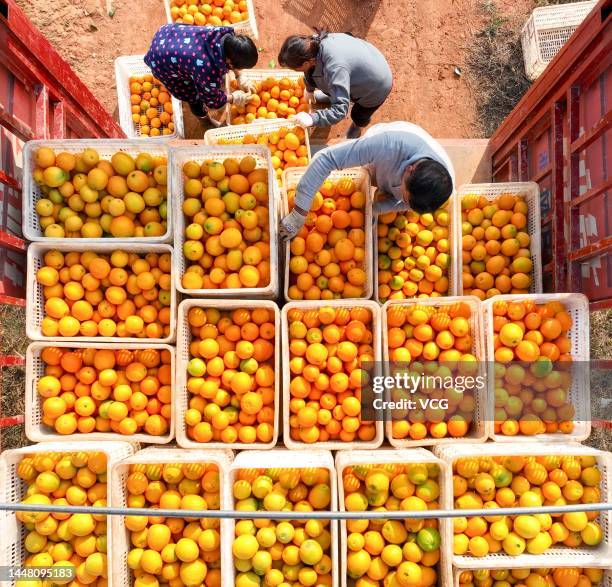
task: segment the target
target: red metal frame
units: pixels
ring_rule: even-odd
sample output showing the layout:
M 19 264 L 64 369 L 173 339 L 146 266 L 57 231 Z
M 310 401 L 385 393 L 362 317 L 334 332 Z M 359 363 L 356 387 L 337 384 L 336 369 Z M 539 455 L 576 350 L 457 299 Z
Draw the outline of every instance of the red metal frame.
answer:
M 124 133 L 71 68 L 39 31 L 35 29 L 13 0 L 0 0 L 0 304 L 25 305 L 25 244 L 21 236 L 21 154 L 23 142 L 33 139 L 124 137 Z M 22 356 L 0 354 L 0 379 L 3 367 L 24 365 Z M 23 423 L 23 415 L 0 417 L 0 428 Z
M 609 163 L 612 133 L 612 0 L 601 0 L 490 139 L 494 181 L 532 180 L 540 184 L 542 200 L 542 231 L 544 266 L 544 282 L 546 291 L 583 291 L 591 298 L 591 309 L 612 308 L 612 262 L 609 254 L 612 249 L 612 202 L 608 205 L 608 198 L 612 197 L 612 169 Z

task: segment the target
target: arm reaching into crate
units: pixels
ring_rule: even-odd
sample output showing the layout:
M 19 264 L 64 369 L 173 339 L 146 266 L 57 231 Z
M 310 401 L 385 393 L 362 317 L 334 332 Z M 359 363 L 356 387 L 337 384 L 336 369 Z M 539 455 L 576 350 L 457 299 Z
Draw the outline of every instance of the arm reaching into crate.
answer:
M 419 212 L 428 212 L 436 210 L 451 196 L 454 183 L 454 170 L 451 162 L 441 145 L 423 129 L 410 123 L 398 122 L 376 125 L 369 130 L 363 138 L 346 142 L 323 149 L 316 155 L 296 188 L 295 206 L 298 210 L 309 211 L 316 193 L 332 171 L 362 166 L 367 168 L 371 175 L 373 184 L 388 197 L 376 205 L 376 211 L 381 212 L 405 210 L 411 208 Z M 283 229 L 290 232 L 295 223 L 286 217 L 281 223 Z M 300 226 L 290 238 L 299 232 Z

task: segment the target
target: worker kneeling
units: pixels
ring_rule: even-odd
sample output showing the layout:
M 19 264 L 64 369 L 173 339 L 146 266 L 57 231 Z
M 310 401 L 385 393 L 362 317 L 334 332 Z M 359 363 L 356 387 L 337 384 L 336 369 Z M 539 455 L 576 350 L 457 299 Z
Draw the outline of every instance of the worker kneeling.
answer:
M 384 197 L 373 205 L 374 215 L 390 212 L 399 212 L 412 209 L 419 213 L 433 212 L 447 201 L 454 189 L 454 171 L 451 161 L 442 146 L 421 127 L 407 122 L 393 122 L 375 125 L 369 129 L 363 137 L 326 148 L 317 153 L 297 186 L 293 210 L 280 221 L 279 233 L 282 238 L 291 239 L 296 236 L 304 224 L 316 193 L 332 171 L 362 166 L 369 171 L 373 184 Z
M 258 51 L 252 39 L 244 35 L 236 35 L 234 29 L 230 27 L 193 26 L 181 24 L 168 24 L 161 27 L 154 36 L 149 50 L 145 56 L 144 61 L 151 69 L 154 76 L 159 79 L 174 97 L 188 103 L 193 115 L 204 119 L 210 111 L 220 109 L 228 103 L 245 107 L 251 95 L 249 91 L 237 90 L 227 95 L 225 89 L 225 75 L 230 69 L 236 71 L 240 83 L 239 70 L 254 68 L 258 59 Z
M 278 55 L 279 65 L 304 73 L 304 78 L 307 91 L 305 95 L 309 100 L 330 103 L 329 107 L 312 113 L 300 112 L 295 117 L 304 127 L 317 126 L 322 127 L 334 125 L 348 116 L 351 100 L 353 105 L 350 113 L 352 124 L 347 134 L 347 139 L 360 137 L 362 129 L 368 126 L 374 112 L 380 108 L 391 91 L 393 78 L 390 68 L 383 54 L 370 43 L 346 33 L 333 33 L 321 32 L 311 36 L 291 36 L 286 39 Z

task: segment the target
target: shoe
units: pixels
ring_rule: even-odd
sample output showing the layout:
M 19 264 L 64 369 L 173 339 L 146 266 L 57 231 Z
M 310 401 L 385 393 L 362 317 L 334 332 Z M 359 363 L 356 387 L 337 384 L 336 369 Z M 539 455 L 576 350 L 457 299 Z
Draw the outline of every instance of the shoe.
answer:
M 331 100 L 330 96 L 325 93 L 321 90 L 315 89 L 313 93 L 313 99 L 315 103 L 320 104 L 330 104 Z
M 353 122 L 347 132 L 346 137 L 348 139 L 356 139 L 360 137 L 362 132 L 362 128 L 357 126 L 356 126 Z

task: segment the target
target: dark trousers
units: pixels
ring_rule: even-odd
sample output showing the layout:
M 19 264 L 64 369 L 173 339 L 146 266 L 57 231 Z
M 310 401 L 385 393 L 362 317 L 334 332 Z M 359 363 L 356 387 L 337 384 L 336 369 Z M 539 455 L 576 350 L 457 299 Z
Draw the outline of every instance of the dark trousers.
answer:
M 189 103 L 189 107 L 194 116 L 198 117 L 199 118 L 204 118 L 208 116 L 208 114 L 207 110 L 202 103 Z
M 360 127 L 364 127 L 368 126 L 374 113 L 382 106 L 382 104 L 372 107 L 365 107 L 355 102 L 352 107 L 350 115 L 353 122 L 356 126 Z

